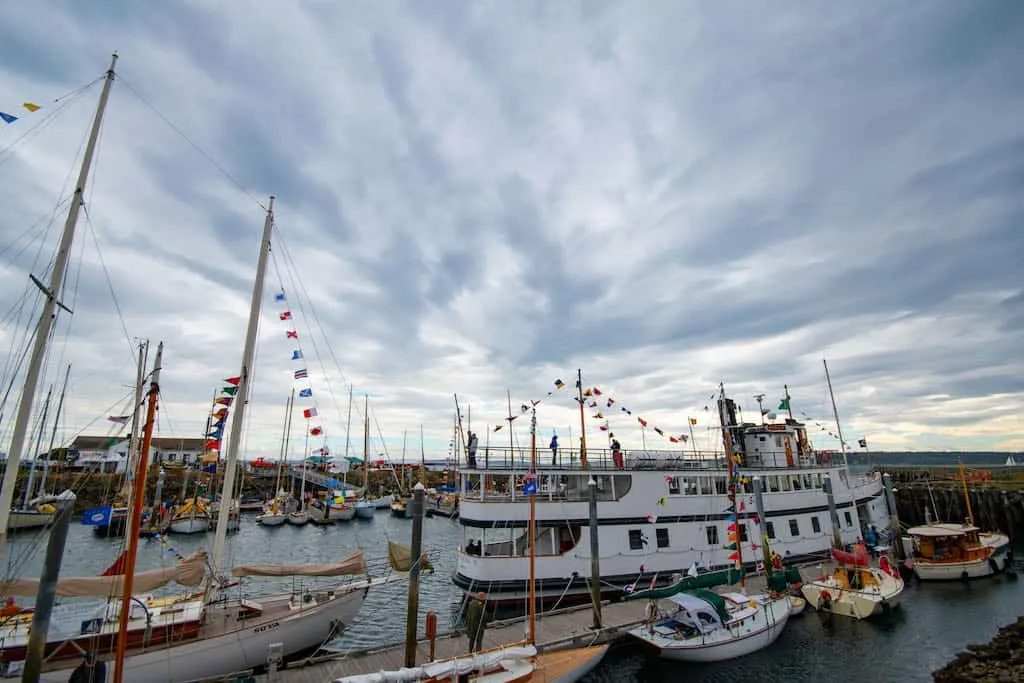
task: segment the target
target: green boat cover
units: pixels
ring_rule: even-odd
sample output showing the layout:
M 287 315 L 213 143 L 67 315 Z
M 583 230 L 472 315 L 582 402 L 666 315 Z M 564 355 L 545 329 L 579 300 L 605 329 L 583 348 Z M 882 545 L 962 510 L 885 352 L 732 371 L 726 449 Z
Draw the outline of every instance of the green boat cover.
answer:
M 672 585 L 660 588 L 641 590 L 626 594 L 625 599 L 629 600 L 642 599 L 661 599 L 670 597 L 684 591 L 692 591 L 696 589 L 709 588 L 717 586 L 736 584 L 745 576 L 745 570 L 728 569 L 700 574 L 696 577 L 685 575 L 678 581 Z

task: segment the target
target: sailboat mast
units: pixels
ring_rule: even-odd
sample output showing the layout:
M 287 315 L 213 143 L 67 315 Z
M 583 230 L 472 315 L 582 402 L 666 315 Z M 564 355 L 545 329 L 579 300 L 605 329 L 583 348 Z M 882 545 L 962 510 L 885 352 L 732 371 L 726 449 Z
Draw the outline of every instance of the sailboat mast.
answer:
M 294 388 L 292 388 L 288 404 L 281 455 L 279 462 L 278 476 L 276 484 L 275 497 L 282 488 L 283 484 L 283 474 L 290 450 L 290 438 L 292 431 L 292 422 L 294 411 L 294 403 L 295 393 Z M 306 442 L 308 447 L 308 421 L 307 428 Z M 305 462 L 305 452 L 303 458 L 303 466 Z
M 144 501 L 145 477 L 154 428 L 158 396 L 163 346 L 162 341 L 158 347 L 150 384 L 148 399 L 147 414 L 142 443 L 134 479 L 133 499 L 131 507 L 130 525 L 126 535 L 127 552 L 125 558 L 123 589 L 119 620 L 119 625 L 114 672 L 114 683 L 120 683 L 123 679 L 124 660 L 127 648 L 128 634 L 128 622 L 130 614 L 138 541 L 140 535 L 142 511 Z
M 50 402 L 52 397 L 53 385 L 51 384 L 47 393 L 39 426 L 32 455 L 33 455 L 24 494 L 23 508 L 28 508 L 29 501 L 31 500 L 39 451 L 46 425 L 46 421 L 48 416 Z
M 824 369 L 834 417 L 836 424 L 840 445 L 843 460 L 843 464 L 848 476 L 849 470 L 847 459 L 846 444 L 842 434 L 840 420 L 838 414 L 828 368 L 827 361 L 823 359 Z
M 350 433 L 352 409 L 353 387 L 351 384 L 350 386 L 347 421 L 346 424 L 346 439 L 344 457 L 347 459 L 350 453 Z
M 111 86 L 115 76 L 114 66 L 118 57 L 114 54 L 102 88 L 97 109 L 83 157 L 82 164 L 55 259 L 48 287 L 44 289 L 39 280 L 31 276 L 36 285 L 42 289 L 45 297 L 34 336 L 34 340 L 16 415 L 2 483 L 0 487 L 0 560 L 2 560 L 6 546 L 7 532 L 16 481 L 41 371 L 52 329 L 56 319 L 58 305 L 70 311 L 58 301 L 64 282 L 80 208 L 84 201 L 84 194 Z
M 143 400 L 145 388 L 145 370 L 147 363 L 148 341 L 139 341 L 138 350 L 137 373 L 129 439 L 129 461 L 126 472 L 134 472 L 138 461 L 139 445 L 138 436 L 140 432 L 140 416 L 143 409 Z M 128 485 L 124 489 L 126 497 L 128 494 Z
M 577 381 L 578 399 L 581 429 L 580 444 L 580 461 L 582 467 L 588 468 L 588 461 L 586 449 L 586 435 L 584 411 L 584 399 L 583 394 L 581 369 L 578 369 Z
M 421 423 L 420 427 L 421 445 L 421 460 L 420 479 L 420 483 L 425 486 L 425 458 L 424 437 L 423 426 Z
M 62 414 L 64 400 L 70 374 L 71 364 L 68 364 L 59 400 L 47 451 L 48 456 L 47 460 L 48 462 L 52 459 L 54 446 L 57 432 Z M 41 496 L 45 493 L 46 477 L 46 473 L 44 470 L 44 475 L 40 484 L 39 495 Z
M 528 615 L 529 621 L 528 640 L 530 644 L 535 644 L 536 628 L 535 559 L 536 513 L 537 469 L 536 434 L 536 408 L 534 407 L 531 414 L 531 436 L 530 455 L 531 459 L 530 472 L 526 484 L 530 486 L 529 499 L 529 524 L 528 528 L 529 538 L 529 598 Z
M 732 440 L 731 428 L 735 425 L 726 417 L 726 397 L 723 384 L 720 384 L 720 394 L 718 405 L 727 465 L 727 494 L 732 512 L 730 516 L 734 530 L 730 536 L 734 537 L 735 551 L 735 568 L 740 574 L 740 585 L 745 587 L 745 578 L 743 574 L 743 565 L 741 523 L 736 502 L 736 493 L 738 489 L 738 476 Z
M 963 459 L 962 456 L 959 460 L 959 472 L 963 490 L 966 510 L 967 514 L 967 522 L 969 525 L 973 525 L 973 514 L 966 480 L 965 476 Z
M 241 441 L 245 412 L 248 401 L 263 292 L 266 267 L 270 248 L 270 240 L 273 224 L 273 211 L 274 197 L 271 195 L 266 215 L 252 298 L 237 395 L 227 451 L 225 472 L 213 550 L 212 563 L 214 578 L 218 579 L 223 576 L 221 564 L 224 558 L 231 497 L 234 486 L 237 465 L 238 451 Z
M 368 402 L 368 395 L 364 395 L 364 443 L 363 447 L 364 455 L 363 461 L 364 473 L 364 498 L 368 497 L 369 477 L 368 457 L 369 439 L 369 425 Z M 404 444 L 403 446 L 403 461 L 404 459 Z M 351 409 L 351 399 L 350 401 L 350 411 Z

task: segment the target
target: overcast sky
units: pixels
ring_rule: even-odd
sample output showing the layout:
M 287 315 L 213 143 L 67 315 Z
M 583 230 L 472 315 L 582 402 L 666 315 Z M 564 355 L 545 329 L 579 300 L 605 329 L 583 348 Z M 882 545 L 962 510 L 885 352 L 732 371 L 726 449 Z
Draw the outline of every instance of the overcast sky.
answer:
M 444 457 L 458 394 L 483 442 L 505 442 L 506 388 L 514 411 L 536 398 L 542 446 L 556 430 L 565 446 L 580 433 L 570 394 L 577 367 L 603 397 L 586 415 L 591 443 L 605 444 L 604 419 L 626 448 L 672 446 L 649 428 L 683 434 L 692 415 L 698 448 L 717 446 L 711 397 L 720 381 L 756 420 L 755 394 L 775 409 L 788 383 L 795 413 L 809 415 L 816 447 L 837 447 L 821 359 L 827 359 L 846 440 L 866 436 L 873 450 L 1024 450 L 1024 117 L 1024 6 L 1014 2 L 586 2 L 3 3 L 0 7 L 0 110 L 22 118 L 0 128 L 0 278 L 6 312 L 28 288 L 27 273 L 46 276 L 100 83 L 114 48 L 121 57 L 64 296 L 75 316 L 62 316 L 40 394 L 73 362 L 65 435 L 116 431 L 105 416 L 126 412 L 134 364 L 129 336 L 166 342 L 160 435 L 199 436 L 218 381 L 238 373 L 266 196 L 277 195 L 274 254 L 267 280 L 245 456 L 275 456 L 293 370 L 307 367 L 321 425 L 335 454 L 344 449 L 348 382 L 370 397 L 371 413 L 395 456 L 405 429 L 417 458 L 422 423 L 428 457 Z M 21 353 L 27 310 L 3 318 L 0 354 Z M 282 323 L 273 293 L 284 286 L 295 321 Z M 298 331 L 305 362 L 293 362 L 287 328 Z M 1 430 L 7 450 L 12 410 L 6 407 Z M 351 428 L 361 454 L 360 405 Z M 527 438 L 525 417 L 514 422 L 520 443 Z

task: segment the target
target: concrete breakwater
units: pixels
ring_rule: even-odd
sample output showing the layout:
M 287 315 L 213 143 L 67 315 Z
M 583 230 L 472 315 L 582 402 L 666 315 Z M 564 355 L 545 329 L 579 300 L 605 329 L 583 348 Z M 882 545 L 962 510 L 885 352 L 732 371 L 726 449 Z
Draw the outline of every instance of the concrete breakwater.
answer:
M 1020 617 L 1015 623 L 1002 627 L 992 641 L 986 644 L 967 646 L 967 651 L 959 653 L 953 661 L 933 673 L 933 680 L 937 683 L 976 683 L 989 682 L 994 683 L 1024 681 L 1024 617 Z

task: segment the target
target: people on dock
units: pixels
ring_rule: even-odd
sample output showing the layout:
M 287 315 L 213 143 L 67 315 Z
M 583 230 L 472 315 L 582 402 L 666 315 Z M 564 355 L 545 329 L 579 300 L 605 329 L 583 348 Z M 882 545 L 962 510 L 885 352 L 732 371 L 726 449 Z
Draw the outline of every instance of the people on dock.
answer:
M 106 679 L 106 667 L 104 661 L 96 659 L 94 651 L 86 651 L 80 664 L 73 671 L 67 683 L 105 683 Z
M 468 435 L 467 449 L 468 463 L 469 468 L 477 468 L 476 456 L 478 444 L 478 440 L 477 436 L 474 432 L 470 431 Z
M 469 653 L 477 652 L 481 649 L 484 634 L 486 626 L 484 616 L 485 604 L 486 596 L 484 592 L 480 592 L 472 599 L 471 599 L 467 608 L 467 628 L 466 633 L 469 643 Z

